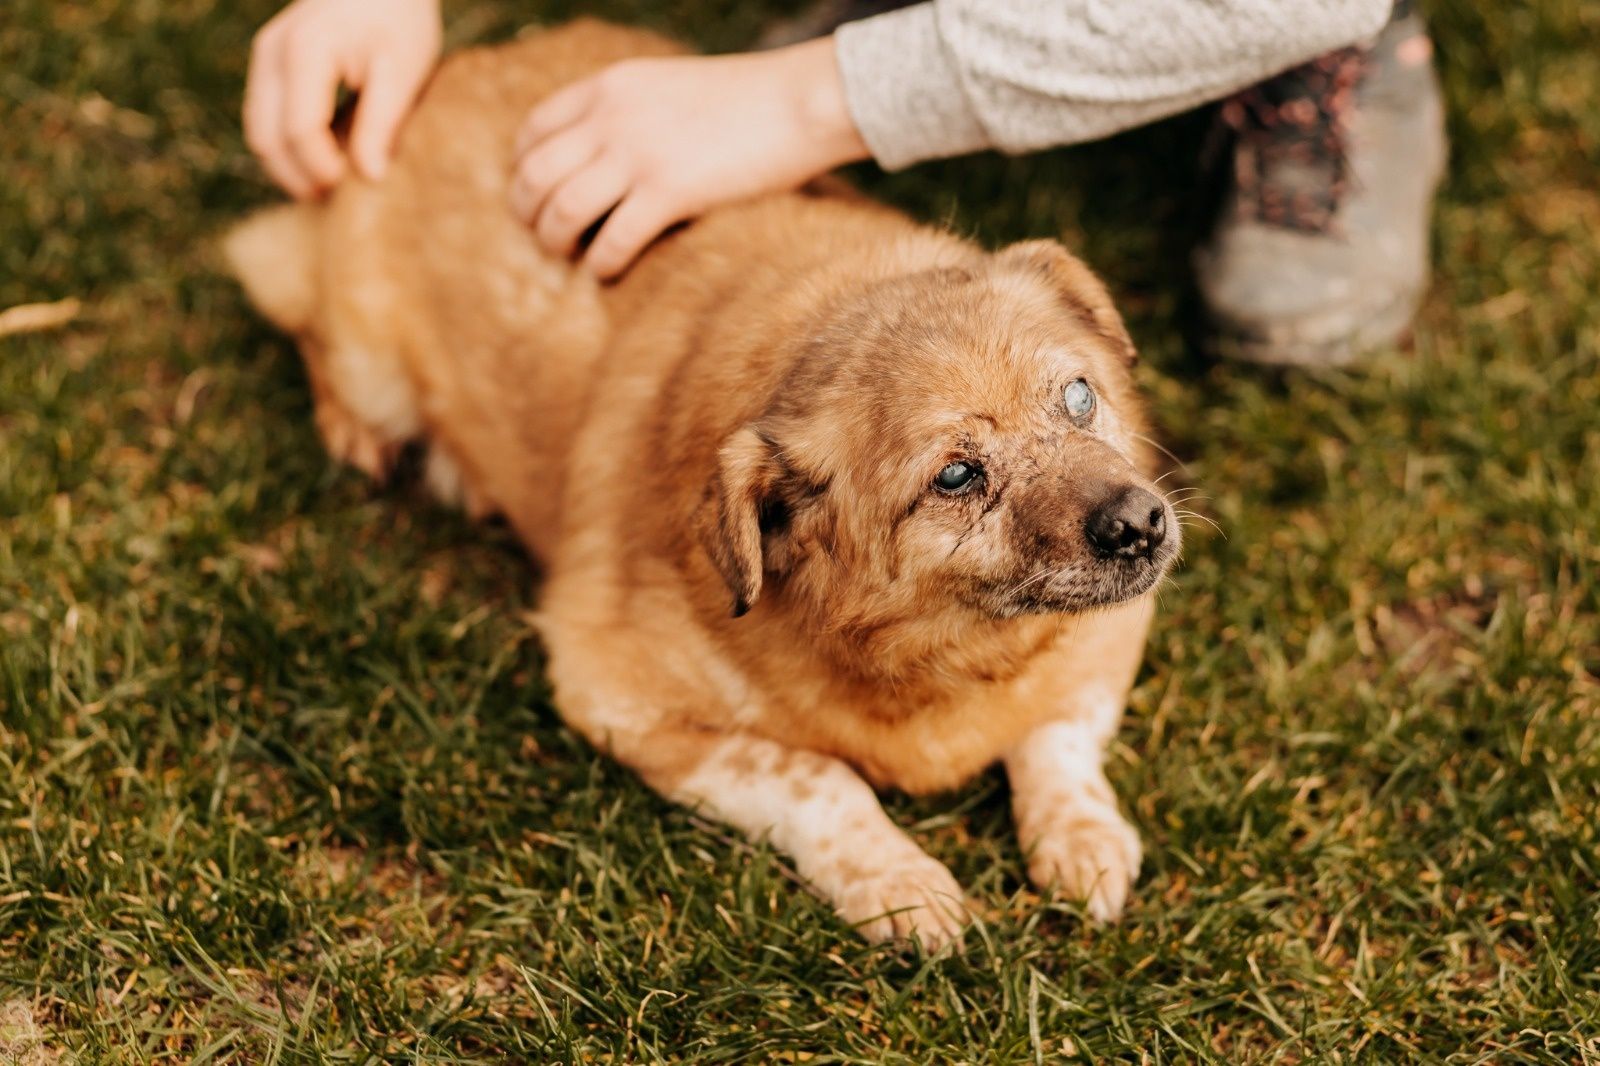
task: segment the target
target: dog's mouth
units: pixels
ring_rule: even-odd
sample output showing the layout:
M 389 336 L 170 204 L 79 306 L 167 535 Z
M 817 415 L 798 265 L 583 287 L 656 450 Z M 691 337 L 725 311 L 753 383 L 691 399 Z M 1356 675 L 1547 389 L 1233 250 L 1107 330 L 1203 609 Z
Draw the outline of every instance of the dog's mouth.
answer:
M 1026 614 L 1055 613 L 1075 613 L 1124 603 L 1151 591 L 1167 574 L 1178 553 L 1177 548 L 1164 547 L 1148 557 L 1129 559 L 1093 559 L 1077 560 L 1063 565 L 1039 567 L 1023 579 L 989 587 L 986 607 L 998 617 L 1014 617 Z

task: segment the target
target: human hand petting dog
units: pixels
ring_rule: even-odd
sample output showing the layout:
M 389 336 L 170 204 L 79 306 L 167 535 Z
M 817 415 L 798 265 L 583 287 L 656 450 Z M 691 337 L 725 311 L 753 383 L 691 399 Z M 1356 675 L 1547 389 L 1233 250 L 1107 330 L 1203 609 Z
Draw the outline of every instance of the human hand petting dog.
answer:
M 773 52 L 712 57 L 643 58 L 624 61 L 559 92 L 531 110 L 517 139 L 511 205 L 553 253 L 572 255 L 583 233 L 606 217 L 583 261 L 600 278 L 616 277 L 666 228 L 720 204 L 799 186 L 822 173 L 870 155 L 850 116 L 831 36 Z M 443 37 L 438 0 L 295 0 L 258 31 L 253 43 L 243 109 L 246 141 L 274 181 L 299 200 L 319 196 L 338 182 L 350 166 L 372 181 L 383 177 L 399 127 L 438 58 Z M 359 92 L 347 159 L 329 127 L 340 85 Z
M 348 163 L 330 128 L 340 84 L 360 92 L 349 143 L 350 160 L 363 176 L 376 181 L 385 172 L 397 130 L 438 59 L 443 34 L 438 0 L 295 0 L 264 26 L 254 37 L 247 79 L 243 116 L 246 141 L 275 182 L 296 198 L 307 199 L 327 191 L 344 176 Z
M 584 256 L 584 264 L 601 279 L 617 276 L 666 228 L 724 203 L 797 187 L 840 165 L 866 158 L 870 154 L 848 111 L 831 36 L 771 52 L 710 57 L 691 56 L 626 60 L 561 90 L 531 110 L 518 136 L 511 194 L 513 210 L 533 226 L 541 242 L 556 254 L 573 255 L 584 231 L 606 218 Z

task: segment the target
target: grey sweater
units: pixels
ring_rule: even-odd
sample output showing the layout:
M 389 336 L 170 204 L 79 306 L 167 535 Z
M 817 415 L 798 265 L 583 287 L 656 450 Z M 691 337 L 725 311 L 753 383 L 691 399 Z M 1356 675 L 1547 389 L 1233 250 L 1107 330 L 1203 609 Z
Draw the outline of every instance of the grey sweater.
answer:
M 1388 19 L 1392 0 L 932 0 L 843 26 L 836 31 L 837 53 L 851 114 L 878 163 L 888 169 L 989 148 L 1016 153 L 1096 139 L 1219 98 L 1321 54 L 1374 36 Z

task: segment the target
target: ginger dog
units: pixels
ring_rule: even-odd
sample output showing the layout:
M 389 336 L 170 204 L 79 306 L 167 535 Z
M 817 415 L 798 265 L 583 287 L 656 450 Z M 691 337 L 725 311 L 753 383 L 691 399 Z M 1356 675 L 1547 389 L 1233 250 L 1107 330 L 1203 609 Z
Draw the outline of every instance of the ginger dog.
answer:
M 296 338 L 310 369 L 320 431 L 333 456 L 382 478 L 403 443 L 425 438 L 429 485 L 477 513 L 502 513 L 548 570 L 540 613 L 558 705 L 566 721 L 665 795 L 774 842 L 840 915 L 871 939 L 914 938 L 930 949 L 958 937 L 968 915 L 959 884 L 884 814 L 873 786 L 928 792 L 953 788 L 998 760 L 1010 775 L 1016 824 L 1034 883 L 1083 900 L 1098 919 L 1116 917 L 1138 872 L 1142 852 L 1101 768 L 1145 643 L 1154 589 L 1179 551 L 1176 517 L 1149 480 L 1129 338 L 1102 285 L 1057 243 L 1036 240 L 994 253 L 849 194 L 781 195 L 718 210 L 658 242 L 620 282 L 606 287 L 541 249 L 505 206 L 518 120 L 541 97 L 614 61 L 676 50 L 657 36 L 586 21 L 449 58 L 422 97 L 381 186 L 350 179 L 324 205 L 272 208 L 229 235 L 226 252 L 257 307 Z

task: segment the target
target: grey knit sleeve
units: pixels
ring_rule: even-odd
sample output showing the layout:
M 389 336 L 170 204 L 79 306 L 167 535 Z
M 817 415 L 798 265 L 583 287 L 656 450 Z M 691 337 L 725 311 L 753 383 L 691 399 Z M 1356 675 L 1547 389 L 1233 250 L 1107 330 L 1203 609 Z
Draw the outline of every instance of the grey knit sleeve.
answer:
M 840 27 L 835 33 L 838 59 L 852 116 L 878 162 L 888 170 L 990 147 L 1012 154 L 1096 139 L 1217 99 L 1318 55 L 1375 36 L 1388 18 L 1392 0 L 932 0 Z

